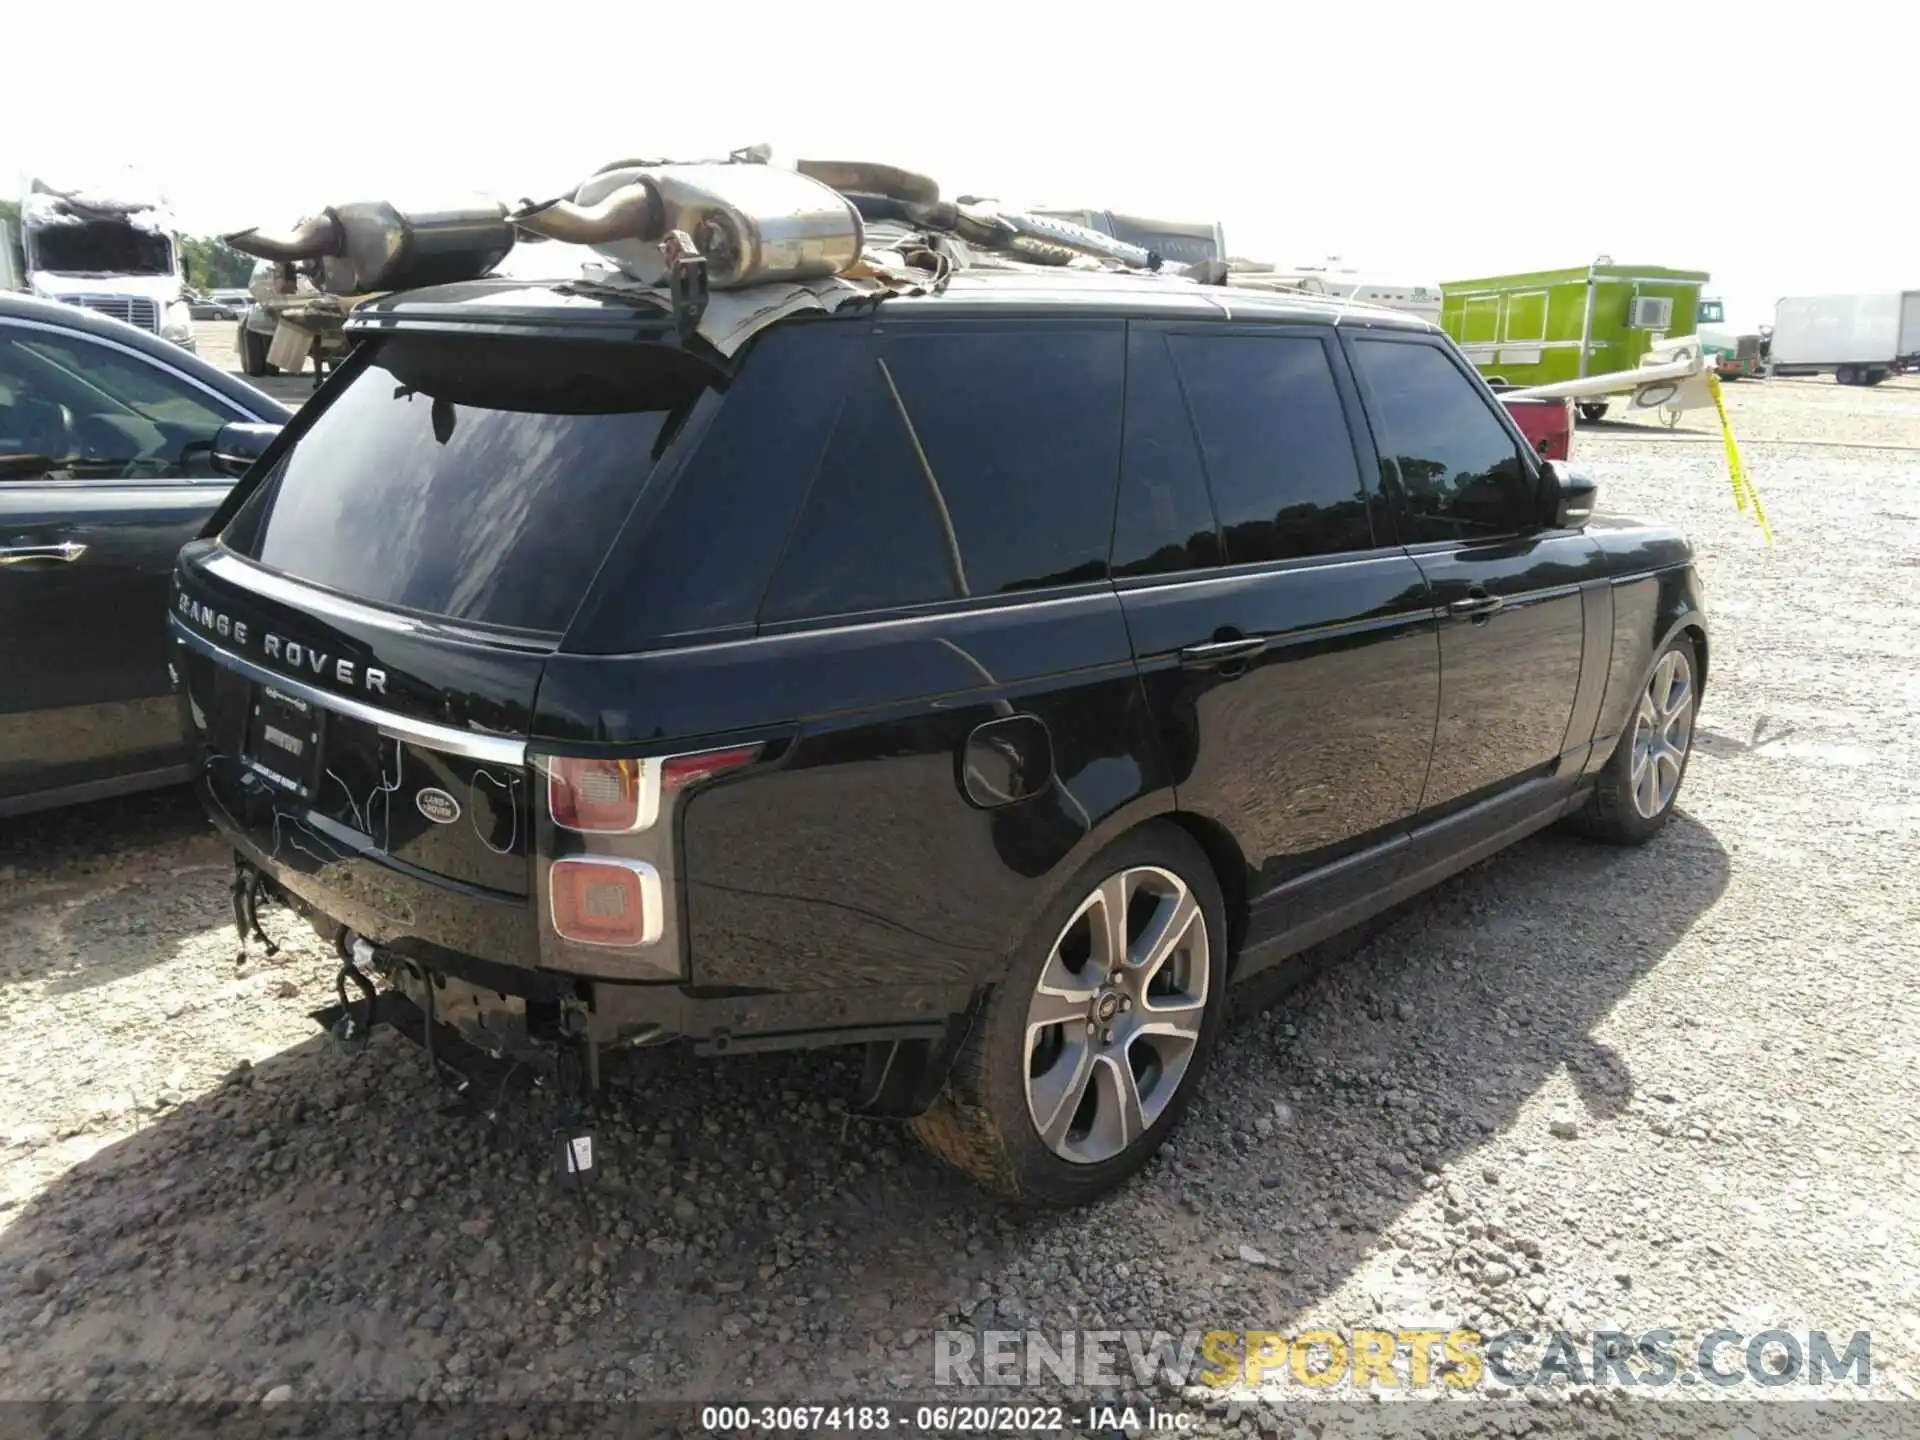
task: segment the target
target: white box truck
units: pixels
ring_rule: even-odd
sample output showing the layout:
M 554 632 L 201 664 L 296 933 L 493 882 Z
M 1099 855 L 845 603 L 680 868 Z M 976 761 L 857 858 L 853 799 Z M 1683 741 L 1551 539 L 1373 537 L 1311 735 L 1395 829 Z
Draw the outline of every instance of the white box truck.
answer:
M 1876 385 L 1891 375 L 1920 366 L 1920 291 L 1786 297 L 1778 300 L 1770 348 L 1770 373 L 1784 376 L 1832 372 L 1840 384 Z

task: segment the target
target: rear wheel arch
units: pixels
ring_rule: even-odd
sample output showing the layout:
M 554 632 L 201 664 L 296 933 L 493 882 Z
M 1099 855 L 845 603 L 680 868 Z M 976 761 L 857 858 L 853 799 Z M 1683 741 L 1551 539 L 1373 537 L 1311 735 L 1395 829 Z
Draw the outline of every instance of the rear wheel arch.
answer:
M 1226 913 L 1229 965 L 1235 960 L 1246 929 L 1248 880 L 1246 865 L 1238 845 L 1224 827 L 1201 816 L 1168 808 L 1164 796 L 1156 809 L 1136 804 L 1098 825 L 1049 870 L 1044 884 L 1010 925 L 1012 939 L 991 965 L 978 972 L 972 987 L 976 1002 L 983 1000 L 1003 982 L 1032 926 L 1075 880 L 1094 857 L 1144 832 L 1159 828 L 1172 828 L 1199 845 L 1222 892 Z
M 1199 844 L 1211 867 L 1221 891 L 1227 926 L 1229 979 L 1237 965 L 1248 922 L 1249 879 L 1247 863 L 1239 845 L 1228 830 L 1217 822 L 1189 811 L 1174 811 L 1158 818 L 1184 831 Z
M 1690 640 L 1694 650 L 1697 664 L 1696 690 L 1703 697 L 1709 674 L 1709 641 L 1704 627 L 1696 622 L 1688 622 L 1682 626 L 1679 632 Z

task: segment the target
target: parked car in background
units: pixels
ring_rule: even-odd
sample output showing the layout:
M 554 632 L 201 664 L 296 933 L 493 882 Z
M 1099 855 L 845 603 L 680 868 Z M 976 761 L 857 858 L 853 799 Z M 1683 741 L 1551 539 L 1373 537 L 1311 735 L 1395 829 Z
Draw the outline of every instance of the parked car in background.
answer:
M 1523 433 L 1542 457 L 1551 460 L 1569 460 L 1574 426 L 1574 401 L 1562 398 L 1514 398 L 1504 392 L 1513 388 L 1502 382 L 1489 383 Z
M 232 485 L 232 468 L 263 445 L 268 432 L 290 418 L 286 407 L 174 345 L 127 324 L 60 302 L 0 294 L 0 815 L 115 794 L 185 778 L 180 715 L 169 684 L 165 608 L 174 555 L 201 530 Z
M 189 291 L 186 296 L 191 317 L 196 320 L 237 320 L 240 312 L 229 302 L 221 299 L 217 293 L 211 294 Z
M 1709 655 L 1701 593 L 1686 539 L 1663 524 L 1590 520 L 1592 482 L 1541 457 L 1451 341 L 1417 317 L 1338 302 L 1060 269 L 1044 276 L 959 272 L 938 291 L 771 325 L 731 359 L 680 338 L 673 317 L 643 297 L 486 279 L 386 296 L 355 312 L 358 347 L 179 563 L 170 617 L 203 800 L 236 852 L 244 892 L 284 900 L 341 947 L 341 994 L 408 998 L 498 1052 L 554 1046 L 577 1077 L 598 1077 L 603 1050 L 685 1039 L 708 1052 L 862 1043 L 869 1061 L 856 1108 L 908 1118 L 935 1153 L 994 1189 L 1055 1204 L 1086 1202 L 1138 1169 L 1179 1121 L 1211 1056 L 1228 987 L 1566 816 L 1611 841 L 1644 842 L 1674 813 Z M 356 998 L 335 1022 L 362 1036 Z

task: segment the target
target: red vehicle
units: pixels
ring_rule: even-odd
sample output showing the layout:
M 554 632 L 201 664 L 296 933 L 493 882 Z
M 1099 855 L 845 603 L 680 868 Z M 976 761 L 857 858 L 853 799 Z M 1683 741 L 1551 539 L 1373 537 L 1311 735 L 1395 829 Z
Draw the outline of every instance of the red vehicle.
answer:
M 1522 399 L 1500 394 L 1500 398 L 1524 434 L 1542 456 L 1549 459 L 1568 460 L 1573 430 L 1573 401 L 1565 399 Z

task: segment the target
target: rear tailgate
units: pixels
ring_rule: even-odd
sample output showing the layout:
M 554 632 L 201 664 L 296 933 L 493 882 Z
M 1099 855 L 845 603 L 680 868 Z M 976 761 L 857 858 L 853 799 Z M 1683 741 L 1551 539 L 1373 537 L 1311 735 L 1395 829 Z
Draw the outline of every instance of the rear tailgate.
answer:
M 176 575 L 171 624 L 194 737 L 207 747 L 204 780 L 211 797 L 263 854 L 293 864 L 367 853 L 461 884 L 507 895 L 527 894 L 530 820 L 521 742 L 548 646 L 475 640 L 452 627 L 391 616 L 290 581 L 206 540 L 184 551 Z
M 651 472 L 706 386 L 639 344 L 572 346 L 550 340 L 402 335 L 381 340 L 243 500 L 219 537 L 188 546 L 177 567 L 170 619 L 203 791 L 216 818 L 246 853 L 317 909 L 384 944 L 434 946 L 525 964 L 534 953 L 530 897 L 535 812 L 524 744 L 544 667 Z

